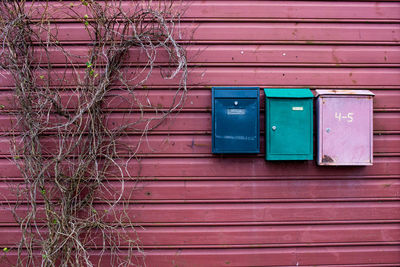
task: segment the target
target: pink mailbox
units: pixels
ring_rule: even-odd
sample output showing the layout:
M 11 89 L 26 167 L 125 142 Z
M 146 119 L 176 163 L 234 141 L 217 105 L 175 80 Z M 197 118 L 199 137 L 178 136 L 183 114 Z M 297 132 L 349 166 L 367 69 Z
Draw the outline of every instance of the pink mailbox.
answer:
M 372 98 L 374 94 L 367 90 L 316 90 L 317 96 L 318 145 L 318 165 L 372 165 L 373 157 L 372 145 L 373 143 L 373 102 Z

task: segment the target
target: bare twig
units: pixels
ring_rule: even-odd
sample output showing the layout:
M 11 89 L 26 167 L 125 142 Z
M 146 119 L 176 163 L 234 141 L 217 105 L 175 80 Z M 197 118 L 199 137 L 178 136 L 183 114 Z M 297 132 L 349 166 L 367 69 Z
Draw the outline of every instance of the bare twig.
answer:
M 130 215 L 125 210 L 125 179 L 137 179 L 131 176 L 126 165 L 131 159 L 136 159 L 140 144 L 151 130 L 157 127 L 173 112 L 179 112 L 187 91 L 186 82 L 188 74 L 186 54 L 174 30 L 180 14 L 175 12 L 172 2 L 156 1 L 132 1 L 130 10 L 124 9 L 120 0 L 98 2 L 89 0 L 81 0 L 78 6 L 87 10 L 87 15 L 81 16 L 74 5 L 68 3 L 59 8 L 65 13 L 71 14 L 75 21 L 80 23 L 90 38 L 88 45 L 90 49 L 84 69 L 75 62 L 77 58 L 59 37 L 62 30 L 52 19 L 49 10 L 51 3 L 46 1 L 28 3 L 20 0 L 9 0 L 0 2 L 0 41 L 1 72 L 11 74 L 15 84 L 14 91 L 18 108 L 14 116 L 18 119 L 12 132 L 12 154 L 25 182 L 18 189 L 19 198 L 13 210 L 22 233 L 21 241 L 18 246 L 18 266 L 94 266 L 91 250 L 100 251 L 99 256 L 110 253 L 113 266 L 144 265 L 144 261 L 135 259 L 134 255 L 142 253 L 137 237 L 132 235 L 135 231 L 135 226 Z M 177 80 L 177 91 L 172 103 L 161 112 L 147 99 L 143 104 L 136 95 L 136 90 L 145 85 L 158 69 L 163 78 Z M 113 96 L 112 89 L 116 86 L 129 93 L 132 104 L 140 115 L 137 120 L 114 127 L 107 125 L 107 118 L 110 114 L 104 108 L 105 99 Z M 125 134 L 128 129 L 141 136 L 139 143 L 129 149 L 128 160 L 120 158 L 118 139 Z M 64 73 L 56 72 L 52 62 L 55 51 L 65 56 Z M 55 152 L 44 145 L 41 138 L 48 135 L 56 136 L 57 148 Z M 127 62 L 127 54 L 132 49 L 139 51 L 140 62 Z M 162 51 L 168 55 L 169 63 L 163 67 L 157 64 L 159 56 Z M 118 176 L 120 189 L 112 191 L 107 184 Z M 129 258 L 119 257 L 120 245 L 125 242 Z M 42 18 L 33 18 L 31 14 L 38 14 L 37 7 L 41 10 Z M 76 80 L 75 87 L 70 87 L 71 79 Z M 40 258 L 34 253 L 40 249 Z M 150 116 L 143 115 L 154 109 Z M 75 96 L 66 100 L 65 95 Z M 26 212 L 20 213 L 21 208 L 25 208 Z

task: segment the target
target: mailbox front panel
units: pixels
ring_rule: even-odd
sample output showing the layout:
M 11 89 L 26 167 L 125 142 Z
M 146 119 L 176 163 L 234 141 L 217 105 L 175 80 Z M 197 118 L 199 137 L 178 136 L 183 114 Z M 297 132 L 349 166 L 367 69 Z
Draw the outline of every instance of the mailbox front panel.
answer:
M 308 155 L 312 149 L 312 143 L 309 142 L 312 136 L 312 130 L 310 126 L 310 116 L 312 108 L 311 101 L 308 99 L 271 99 L 269 102 L 269 127 L 268 131 L 270 135 L 268 147 L 269 147 L 269 155 L 293 155 L 291 154 L 299 155 L 303 154 Z
M 313 104 L 311 98 L 268 98 L 266 104 L 266 160 L 311 160 L 313 157 L 313 147 L 312 143 L 313 135 L 313 120 L 312 116 L 313 112 Z
M 318 165 L 372 165 L 372 96 L 337 95 L 322 95 L 317 99 L 319 121 L 318 126 Z
M 230 88 L 213 88 L 213 122 L 212 153 L 259 153 L 259 88 L 246 88 L 242 89 Z
M 264 88 L 265 96 L 265 160 L 313 160 L 313 95 L 309 89 Z

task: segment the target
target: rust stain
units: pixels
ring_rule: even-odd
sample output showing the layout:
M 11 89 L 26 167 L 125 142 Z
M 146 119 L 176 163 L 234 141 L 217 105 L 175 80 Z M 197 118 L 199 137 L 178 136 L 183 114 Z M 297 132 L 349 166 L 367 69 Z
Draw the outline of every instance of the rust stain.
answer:
M 336 53 L 336 49 L 334 47 L 332 50 L 332 57 L 333 61 L 337 64 L 334 65 L 339 66 L 340 66 L 340 62 L 341 63 L 339 58 L 337 57 L 335 53 Z
M 327 155 L 323 155 L 322 162 L 325 163 L 331 163 L 335 161 L 331 158 L 331 157 Z
M 382 11 L 380 5 L 379 7 L 379 3 L 375 2 L 374 6 L 375 5 L 376 14 L 380 16 L 383 16 L 384 15 Z
M 332 93 L 345 94 L 358 94 L 358 92 L 353 90 L 341 90 L 334 89 L 330 90 L 326 90 L 327 93 L 332 92 Z M 356 82 L 354 79 L 353 81 L 356 83 Z
M 207 147 L 210 145 L 206 144 L 198 144 L 197 143 L 193 144 L 194 146 L 199 147 Z

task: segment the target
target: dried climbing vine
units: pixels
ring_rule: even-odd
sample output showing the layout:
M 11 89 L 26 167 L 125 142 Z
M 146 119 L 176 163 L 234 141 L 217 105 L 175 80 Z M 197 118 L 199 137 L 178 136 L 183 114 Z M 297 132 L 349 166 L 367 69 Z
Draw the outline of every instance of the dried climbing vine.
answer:
M 18 167 L 22 177 L 16 192 L 17 200 L 10 204 L 21 231 L 21 241 L 14 249 L 17 255 L 15 264 L 19 266 L 96 266 L 99 262 L 117 266 L 145 265 L 139 243 L 134 233 L 136 225 L 132 216 L 126 212 L 127 196 L 124 185 L 127 180 L 136 179 L 129 172 L 128 163 L 136 158 L 139 147 L 147 134 L 161 124 L 171 113 L 179 111 L 185 98 L 188 70 L 185 49 L 179 44 L 176 30 L 181 8 L 176 8 L 172 2 L 156 1 L 103 1 L 85 0 L 65 3 L 65 2 L 7 0 L 0 3 L 0 52 L 1 80 L 11 81 L 14 98 L 13 109 L 8 110 L 13 126 L 10 134 L 12 159 Z M 137 91 L 149 83 L 153 76 L 175 81 L 176 94 L 169 106 L 162 109 L 153 106 L 147 98 L 138 97 Z M 116 123 L 112 119 L 112 111 L 108 108 L 113 101 L 124 101 L 131 104 L 125 119 Z M 87 54 L 77 53 L 69 41 L 68 30 L 74 27 L 80 29 L 76 34 L 80 36 Z M 139 142 L 132 146 L 120 144 L 120 138 L 128 133 L 137 135 Z M 59 14 L 68 18 L 68 23 L 56 22 Z M 164 57 L 160 65 L 160 55 Z

